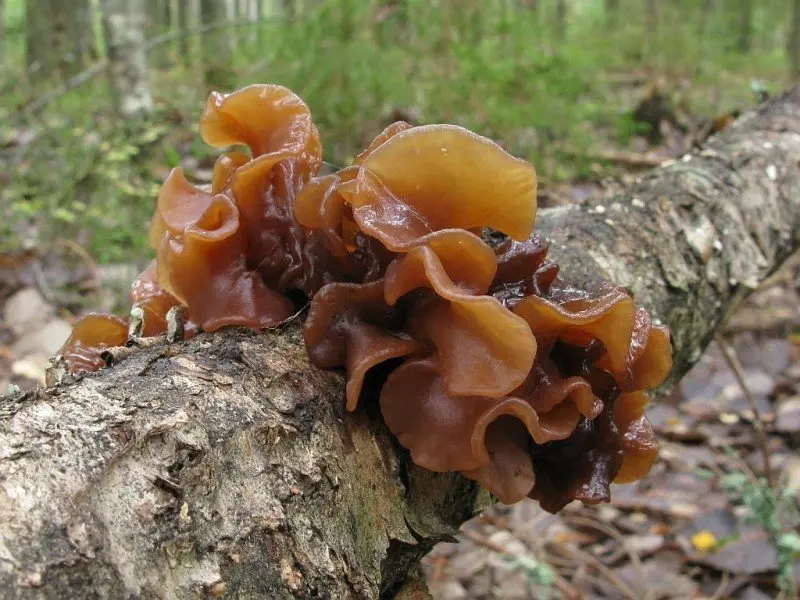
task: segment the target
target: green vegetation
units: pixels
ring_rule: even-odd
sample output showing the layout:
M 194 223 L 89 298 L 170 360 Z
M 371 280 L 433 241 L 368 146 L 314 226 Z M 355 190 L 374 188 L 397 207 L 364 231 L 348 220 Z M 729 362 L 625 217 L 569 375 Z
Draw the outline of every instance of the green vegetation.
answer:
M 796 491 L 790 488 L 772 488 L 764 478 L 757 478 L 750 473 L 735 472 L 726 475 L 722 481 L 723 488 L 735 499 L 748 509 L 748 520 L 763 529 L 776 549 L 778 558 L 778 567 L 777 584 L 780 590 L 790 597 L 796 597 L 797 591 L 793 572 L 794 560 L 800 553 L 800 536 L 793 530 L 800 525 L 800 515 L 795 501 Z
M 182 165 L 198 179 L 212 166 L 215 152 L 201 144 L 196 126 L 205 94 L 201 79 L 201 44 L 235 44 L 232 64 L 225 65 L 237 86 L 260 81 L 285 84 L 310 104 L 324 139 L 327 162 L 343 165 L 395 115 L 427 122 L 455 122 L 497 139 L 511 151 L 535 162 L 544 183 L 605 175 L 610 167 L 590 159 L 593 151 L 624 147 L 640 129 L 629 117 L 650 84 L 660 80 L 677 112 L 687 118 L 712 117 L 755 103 L 750 81 L 759 80 L 771 92 L 785 87 L 789 67 L 785 52 L 789 4 L 776 0 L 755 3 L 750 25 L 750 49 L 737 51 L 740 23 L 736 8 L 691 0 L 664 3 L 654 32 L 640 0 L 622 0 L 616 13 L 608 13 L 603 2 L 575 0 L 569 4 L 565 38 L 561 41 L 554 1 L 541 0 L 535 10 L 526 3 L 506 0 L 307 1 L 296 7 L 294 19 L 279 15 L 199 34 L 196 27 L 188 35 L 188 53 L 179 55 L 177 39 L 151 48 L 149 55 L 157 112 L 146 122 L 122 122 L 114 116 L 107 82 L 101 73 L 32 112 L 29 105 L 58 90 L 64 82 L 56 77 L 32 85 L 24 71 L 24 9 L 22 0 L 6 0 L 5 67 L 0 105 L 0 165 L 4 181 L 0 209 L 0 253 L 59 236 L 77 240 L 98 262 L 129 262 L 149 255 L 145 232 L 157 190 L 169 166 Z

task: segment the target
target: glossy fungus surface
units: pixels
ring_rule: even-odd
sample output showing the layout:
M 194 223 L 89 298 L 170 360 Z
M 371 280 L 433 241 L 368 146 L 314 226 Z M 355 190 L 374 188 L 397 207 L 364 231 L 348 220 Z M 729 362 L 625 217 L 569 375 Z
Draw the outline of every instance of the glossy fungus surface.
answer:
M 347 168 L 319 177 L 322 152 L 318 133 L 305 102 L 281 86 L 257 85 L 229 94 L 211 94 L 200 122 L 202 138 L 213 147 L 242 146 L 223 153 L 216 162 L 210 189 L 193 186 L 177 168 L 162 185 L 149 235 L 157 257 L 132 286 L 130 301 L 144 313 L 143 335 L 162 335 L 170 308 L 183 306 L 188 330 L 211 330 L 232 324 L 258 328 L 275 326 L 309 303 L 303 338 L 312 363 L 322 368 L 345 368 L 347 379 L 345 406 L 350 412 L 376 395 L 386 424 L 418 465 L 437 472 L 460 471 L 508 503 L 530 496 L 551 512 L 574 500 L 593 503 L 609 500 L 611 482 L 627 483 L 644 477 L 656 458 L 657 440 L 644 412 L 649 399 L 646 391 L 662 384 L 671 367 L 670 335 L 623 289 L 608 284 L 586 291 L 570 287 L 549 255 L 546 241 L 535 233 L 537 177 L 533 165 L 512 156 L 490 139 L 453 125 L 412 126 L 400 121 L 384 129 Z M 102 367 L 101 348 L 126 342 L 126 323 L 118 318 L 93 315 L 80 322 L 62 351 L 73 373 Z
M 99 314 L 90 314 L 85 316 L 76 323 L 70 336 L 60 351 L 66 362 L 68 369 L 72 374 L 95 371 L 106 365 L 106 361 L 101 356 L 104 350 L 111 347 L 120 346 L 126 344 L 128 333 L 128 325 L 127 320 L 111 315 Z

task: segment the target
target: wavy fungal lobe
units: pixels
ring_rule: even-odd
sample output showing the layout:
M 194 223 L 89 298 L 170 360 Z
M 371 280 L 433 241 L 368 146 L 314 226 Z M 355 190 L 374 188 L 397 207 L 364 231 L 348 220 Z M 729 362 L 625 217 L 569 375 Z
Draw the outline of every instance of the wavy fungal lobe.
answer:
M 377 136 L 350 166 L 330 175 L 318 176 L 322 153 L 319 135 L 307 105 L 288 89 L 275 85 L 252 85 L 228 95 L 213 93 L 199 123 L 203 139 L 213 147 L 245 146 L 219 156 L 208 192 L 189 183 L 180 169 L 173 170 L 161 188 L 148 236 L 157 258 L 132 285 L 130 301 L 144 313 L 143 336 L 163 335 L 169 309 L 183 306 L 187 334 L 233 325 L 262 328 L 279 325 L 310 301 L 303 337 L 312 363 L 323 368 L 343 367 L 347 374 L 345 409 L 352 411 L 380 385 L 379 402 L 384 421 L 417 464 L 432 471 L 458 471 L 479 482 L 506 504 L 533 497 L 548 511 L 557 511 L 574 499 L 592 503 L 610 500 L 610 484 L 636 481 L 648 473 L 657 455 L 657 439 L 644 414 L 648 391 L 663 382 L 672 366 L 669 332 L 635 304 L 628 291 L 609 285 L 590 290 L 573 289 L 560 278 L 558 265 L 547 259 L 547 244 L 535 231 L 537 177 L 533 165 L 510 155 L 494 142 L 458 126 L 393 124 Z M 73 374 L 103 368 L 102 350 L 128 341 L 127 320 L 107 315 L 89 315 L 79 322 L 61 352 Z

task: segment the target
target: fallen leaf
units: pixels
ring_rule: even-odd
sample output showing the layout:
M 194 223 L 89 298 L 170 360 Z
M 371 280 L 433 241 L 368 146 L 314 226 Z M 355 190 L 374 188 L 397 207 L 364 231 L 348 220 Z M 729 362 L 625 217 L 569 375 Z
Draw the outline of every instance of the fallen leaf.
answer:
M 785 400 L 779 404 L 777 410 L 775 424 L 775 430 L 784 433 L 796 433 L 800 432 L 800 396 Z

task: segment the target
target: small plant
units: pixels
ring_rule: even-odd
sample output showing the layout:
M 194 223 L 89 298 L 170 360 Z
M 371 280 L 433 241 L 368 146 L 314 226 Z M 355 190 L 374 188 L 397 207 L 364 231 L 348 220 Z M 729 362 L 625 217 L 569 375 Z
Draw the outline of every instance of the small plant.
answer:
M 763 528 L 776 549 L 778 558 L 778 567 L 777 584 L 779 589 L 790 598 L 796 598 L 798 591 L 793 575 L 793 562 L 800 553 L 800 537 L 794 529 L 800 525 L 800 513 L 795 502 L 795 490 L 779 486 L 771 487 L 765 478 L 757 478 L 751 473 L 742 471 L 726 474 L 721 481 L 722 487 L 734 501 L 739 502 L 748 509 L 747 521 Z
M 539 598 L 546 600 L 550 598 L 552 586 L 555 582 L 555 575 L 551 567 L 531 556 L 525 555 L 510 555 L 506 559 L 511 569 L 520 571 L 524 573 L 530 585 L 539 586 Z

